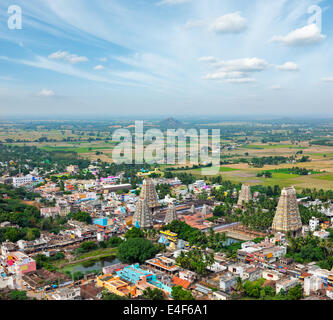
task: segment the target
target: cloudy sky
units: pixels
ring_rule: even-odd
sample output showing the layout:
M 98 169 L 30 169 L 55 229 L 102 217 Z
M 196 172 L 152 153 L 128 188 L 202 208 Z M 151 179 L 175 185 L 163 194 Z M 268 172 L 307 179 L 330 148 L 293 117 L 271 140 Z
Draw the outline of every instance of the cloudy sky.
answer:
M 332 1 L 305 0 L 116 0 L 0 0 L 0 114 L 111 114 L 168 114 L 172 115 L 183 114 L 230 114 L 333 114 L 333 14 Z M 14 4 L 22 7 L 22 30 L 10 30 L 7 24 L 9 7 Z

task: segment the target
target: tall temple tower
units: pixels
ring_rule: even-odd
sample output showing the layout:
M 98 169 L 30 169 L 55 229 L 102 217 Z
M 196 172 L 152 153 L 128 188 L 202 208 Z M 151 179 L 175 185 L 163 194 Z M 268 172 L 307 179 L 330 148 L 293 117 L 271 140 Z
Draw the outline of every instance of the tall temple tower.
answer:
M 208 214 L 208 209 L 206 204 L 204 204 L 201 212 L 202 215 L 205 216 Z
M 194 213 L 195 212 L 195 208 L 194 204 L 193 204 L 190 209 L 189 211 L 192 213 Z
M 172 203 L 170 204 L 169 204 L 165 218 L 165 222 L 166 224 L 170 224 L 172 221 L 177 220 L 178 220 L 177 216 L 176 209 L 175 205 Z
M 150 178 L 148 178 L 143 181 L 143 186 L 141 191 L 140 198 L 144 198 L 147 202 L 149 207 L 152 211 L 153 214 L 154 212 L 160 205 L 158 201 L 158 198 L 153 180 Z
M 238 206 L 242 206 L 243 204 L 243 202 L 248 203 L 252 198 L 251 189 L 250 191 L 250 186 L 246 185 L 243 184 L 240 192 L 237 204 Z
M 273 221 L 272 228 L 272 232 L 281 232 L 286 233 L 290 231 L 294 237 L 300 235 L 302 228 L 302 223 L 296 196 L 296 191 L 294 187 L 288 187 L 290 188 L 285 188 L 281 191 L 281 195 L 278 204 L 275 216 Z
M 140 228 L 144 229 L 153 227 L 153 219 L 151 211 L 148 204 L 147 200 L 141 197 L 140 197 L 136 205 L 135 212 L 133 216 L 133 220 L 132 223 L 135 227 L 138 224 Z

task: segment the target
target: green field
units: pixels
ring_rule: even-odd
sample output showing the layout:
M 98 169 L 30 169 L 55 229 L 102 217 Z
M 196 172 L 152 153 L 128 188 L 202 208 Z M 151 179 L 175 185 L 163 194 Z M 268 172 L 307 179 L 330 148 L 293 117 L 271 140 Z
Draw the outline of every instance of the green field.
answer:
M 329 181 L 333 181 L 333 174 L 327 174 L 329 175 L 324 175 L 314 177 L 317 179 Z
M 107 149 L 111 150 L 114 148 L 113 147 L 109 145 L 104 145 L 106 146 L 96 146 L 86 147 L 60 146 L 44 146 L 39 148 L 48 151 L 72 151 L 78 153 L 86 153 L 95 152 L 99 150 L 107 150 Z
M 238 169 L 227 167 L 222 167 L 218 168 L 215 166 L 213 167 L 200 168 L 184 171 L 186 172 L 194 174 L 194 175 L 199 174 L 204 170 L 209 174 L 211 172 L 225 172 L 238 171 Z M 181 170 L 179 171 L 183 171 L 185 170 Z
M 250 149 L 276 149 L 280 148 L 299 149 L 306 149 L 306 147 L 291 145 L 293 144 L 277 144 L 275 145 L 244 145 L 243 148 Z
M 279 168 L 281 169 L 277 169 L 265 170 L 265 172 L 271 172 L 273 174 L 278 174 L 278 173 L 282 174 L 293 175 L 294 177 L 297 176 L 302 176 L 299 174 L 297 174 L 290 171 L 289 168 Z M 320 172 L 312 170 L 308 171 L 313 175 L 314 174 L 319 174 Z

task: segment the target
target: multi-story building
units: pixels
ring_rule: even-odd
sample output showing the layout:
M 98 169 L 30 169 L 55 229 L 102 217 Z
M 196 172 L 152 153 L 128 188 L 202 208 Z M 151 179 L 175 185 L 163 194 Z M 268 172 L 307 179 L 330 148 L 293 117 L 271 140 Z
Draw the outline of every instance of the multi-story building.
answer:
M 228 273 L 220 278 L 220 288 L 222 292 L 230 292 L 232 287 L 236 284 L 238 276 L 233 274 Z
M 162 256 L 156 256 L 156 257 L 145 261 L 146 264 L 156 269 L 164 272 L 168 274 L 172 274 L 176 273 L 179 269 L 180 268 L 176 265 L 175 260 Z
M 171 296 L 172 288 L 162 283 L 161 281 L 157 280 L 157 276 L 154 273 L 141 269 L 138 264 L 136 264 L 125 267 L 119 271 L 115 271 L 117 275 L 124 280 L 134 284 L 140 289 L 144 289 L 148 287 L 156 288 L 160 289 L 166 293 L 167 295 Z
M 34 178 L 33 176 L 29 174 L 29 175 L 18 177 L 13 177 L 13 182 L 12 182 L 14 187 L 19 187 L 29 183 L 33 182 L 33 178 Z
M 267 280 L 274 281 L 279 281 L 281 278 L 281 274 L 278 272 L 273 270 L 267 269 L 265 270 L 263 270 L 262 275 L 263 278 Z
M 58 207 L 48 207 L 46 208 L 42 208 L 40 209 L 41 215 L 42 216 L 47 218 L 48 217 L 54 217 L 60 214 L 60 208 Z
M 31 272 L 36 270 L 36 264 L 35 260 L 34 260 L 27 255 L 21 252 L 17 251 L 11 253 L 6 256 L 6 262 L 8 270 L 13 273 L 21 275 L 26 273 Z
M 312 217 L 309 221 L 309 228 L 311 232 L 314 232 L 319 226 L 320 222 L 318 218 L 314 217 Z
M 282 289 L 286 292 L 288 292 L 290 288 L 295 287 L 298 283 L 299 285 L 299 280 L 295 278 L 289 278 L 287 279 L 283 279 L 277 282 L 276 285 L 276 294 L 278 294 Z
M 314 292 L 322 288 L 324 283 L 324 280 L 320 277 L 316 275 L 311 275 L 313 276 L 305 277 L 304 280 L 304 294 L 308 296 L 312 292 Z
M 127 296 L 130 294 L 132 297 L 136 297 L 139 293 L 135 285 L 130 285 L 126 282 L 121 280 L 119 276 L 114 276 L 114 277 L 110 274 L 105 274 L 107 275 L 102 275 L 98 277 L 97 278 L 97 285 L 101 287 L 105 288 L 110 292 L 120 296 Z

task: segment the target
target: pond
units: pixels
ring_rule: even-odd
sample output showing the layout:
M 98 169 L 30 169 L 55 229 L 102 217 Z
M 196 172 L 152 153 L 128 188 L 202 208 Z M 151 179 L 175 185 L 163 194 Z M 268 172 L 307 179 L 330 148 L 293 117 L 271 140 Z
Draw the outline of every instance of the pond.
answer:
M 230 238 L 228 237 L 226 242 L 223 243 L 224 246 L 228 246 L 232 244 L 240 242 L 241 241 L 233 238 Z
M 118 259 L 113 256 L 109 256 L 111 257 L 107 257 L 101 258 L 97 260 L 93 260 L 81 263 L 68 268 L 68 270 L 69 270 L 74 273 L 79 271 L 83 273 L 88 273 L 94 271 L 101 271 L 104 267 L 112 265 L 120 262 Z

